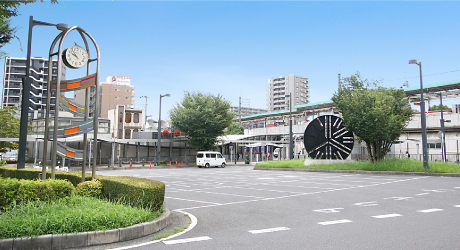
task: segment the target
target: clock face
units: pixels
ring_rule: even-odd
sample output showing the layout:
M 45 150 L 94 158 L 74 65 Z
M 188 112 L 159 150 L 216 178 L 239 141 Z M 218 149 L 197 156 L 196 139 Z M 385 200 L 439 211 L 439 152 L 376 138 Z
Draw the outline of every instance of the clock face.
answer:
M 88 54 L 85 49 L 77 45 L 72 45 L 74 46 L 71 46 L 65 50 L 64 51 L 62 55 L 63 61 L 66 66 L 74 69 L 79 68 L 83 66 L 87 63 L 88 59 Z
M 349 131 L 343 126 L 341 118 L 333 115 L 325 115 L 316 118 L 312 121 L 309 124 L 305 130 L 304 135 L 304 142 L 305 148 L 309 156 L 314 159 L 346 159 L 351 153 L 354 143 L 353 133 Z

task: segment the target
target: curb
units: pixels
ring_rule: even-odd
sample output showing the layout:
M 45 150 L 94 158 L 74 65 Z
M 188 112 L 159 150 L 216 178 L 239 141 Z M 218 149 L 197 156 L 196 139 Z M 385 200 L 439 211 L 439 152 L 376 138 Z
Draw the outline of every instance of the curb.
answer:
M 410 175 L 415 176 L 413 175 L 422 176 L 427 176 L 450 177 L 460 177 L 460 173 L 441 173 L 419 172 L 408 172 L 386 171 L 375 171 L 353 170 L 342 170 L 320 169 L 307 169 L 285 168 L 272 168 L 254 167 L 253 171 L 254 170 L 266 170 L 287 171 L 291 171 L 310 172 L 314 172 L 337 173 L 344 173 L 363 174 L 386 175 Z
M 170 224 L 170 210 L 166 208 L 165 209 L 164 213 L 158 218 L 153 221 L 134 225 L 126 228 L 122 228 L 104 231 L 85 232 L 69 234 L 52 234 L 35 237 L 27 237 L 11 239 L 6 239 L 0 240 L 0 249 L 16 250 L 27 249 L 61 249 L 83 247 L 112 243 L 130 240 L 152 234 L 165 228 Z

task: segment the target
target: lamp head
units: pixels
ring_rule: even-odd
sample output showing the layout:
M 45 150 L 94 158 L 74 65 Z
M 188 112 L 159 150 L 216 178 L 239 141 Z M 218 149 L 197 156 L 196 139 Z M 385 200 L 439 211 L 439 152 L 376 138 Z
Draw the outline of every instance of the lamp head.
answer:
M 409 60 L 409 64 L 418 64 L 416 59 L 411 59 L 413 60 Z
M 166 94 L 163 96 L 167 97 L 170 97 L 170 94 Z
M 64 23 L 58 23 L 56 26 L 58 30 L 65 31 L 68 29 L 69 29 L 69 25 L 68 25 Z

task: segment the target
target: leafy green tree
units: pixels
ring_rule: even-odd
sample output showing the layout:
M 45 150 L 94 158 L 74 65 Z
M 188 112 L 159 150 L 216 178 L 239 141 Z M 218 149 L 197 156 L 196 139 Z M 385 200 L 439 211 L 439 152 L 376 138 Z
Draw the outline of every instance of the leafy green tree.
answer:
M 18 7 L 22 4 L 36 3 L 39 0 L 7 0 L 5 1 L 0 1 L 0 48 L 9 43 L 10 43 L 11 39 L 16 38 L 19 42 L 20 40 L 15 34 L 18 27 L 12 27 L 10 21 L 11 23 L 11 18 L 21 15 L 18 12 Z M 0 51 L 0 58 L 6 57 L 7 53 L 3 51 Z M 51 0 L 51 3 L 57 3 L 57 0 Z M 42 0 L 40 0 L 40 2 L 45 2 Z
M 231 123 L 227 128 L 225 135 L 244 135 L 244 127 L 241 125 L 237 123 Z
M 441 109 L 440 105 L 434 105 L 430 107 L 430 110 L 433 111 L 440 111 Z M 443 105 L 442 104 L 443 110 L 451 110 L 451 108 L 447 107 L 449 106 Z
M 371 163 L 382 160 L 386 154 L 390 151 L 391 147 L 399 138 L 403 129 L 412 116 L 412 111 L 409 102 L 405 97 L 405 93 L 401 89 L 385 88 L 378 85 L 378 81 L 371 82 L 366 79 L 362 79 L 359 72 L 351 77 L 344 78 L 344 83 L 340 89 L 334 94 L 332 100 L 343 115 L 343 121 L 346 128 L 354 133 L 358 140 L 366 143 L 369 158 Z
M 228 127 L 232 122 L 232 120 L 235 116 L 233 112 L 230 111 L 230 102 L 224 99 L 221 95 L 215 96 L 198 92 L 191 93 L 186 91 L 182 102 L 177 104 L 173 109 L 168 112 L 173 126 L 181 131 L 190 141 L 191 146 L 199 150 L 210 150 L 214 148 L 217 141 L 218 136 L 224 135 L 224 129 Z
M 16 107 L 3 107 L 3 109 L 0 109 L 0 138 L 19 138 L 20 128 L 19 130 L 20 123 L 20 119 L 13 116 L 17 114 Z M 18 149 L 18 143 L 14 142 L 0 141 L 0 152 L 5 152 L 7 148 L 14 149 Z

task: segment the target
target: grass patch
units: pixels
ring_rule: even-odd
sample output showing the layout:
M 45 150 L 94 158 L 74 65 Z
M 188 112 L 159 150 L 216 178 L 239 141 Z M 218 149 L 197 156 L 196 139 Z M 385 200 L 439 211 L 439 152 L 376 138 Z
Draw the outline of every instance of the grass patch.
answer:
M 32 201 L 20 206 L 15 206 L 0 214 L 0 239 L 10 238 L 29 237 L 50 234 L 62 234 L 113 229 L 127 227 L 136 224 L 154 220 L 160 216 L 163 211 L 157 211 L 153 212 L 147 209 L 141 209 L 135 208 L 118 203 L 113 203 L 91 197 L 84 197 L 75 195 L 51 202 Z
M 181 228 L 177 228 L 172 231 L 166 231 L 164 234 L 156 236 L 155 237 L 150 240 L 153 241 L 154 241 L 169 237 L 169 236 L 182 232 L 187 229 L 190 225 L 191 223 L 191 219 L 188 224 L 185 226 Z M 187 216 L 189 215 L 185 214 L 183 215 L 189 217 Z
M 423 168 L 423 162 L 415 160 L 391 158 L 380 161 L 373 164 L 368 161 L 358 162 L 360 161 L 342 163 L 328 164 L 323 164 L 304 166 L 305 159 L 277 161 L 270 161 L 257 164 L 257 167 L 270 168 L 287 168 L 310 169 L 322 169 L 345 170 L 354 170 L 377 171 L 389 171 L 412 172 L 448 173 L 460 173 L 460 165 L 448 162 L 429 162 L 429 169 L 427 170 Z

